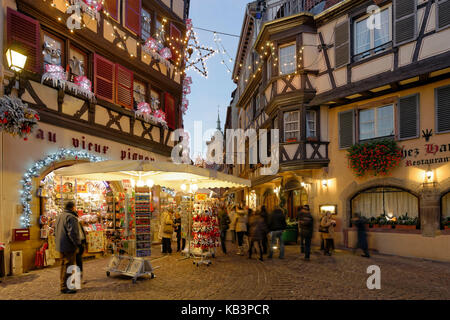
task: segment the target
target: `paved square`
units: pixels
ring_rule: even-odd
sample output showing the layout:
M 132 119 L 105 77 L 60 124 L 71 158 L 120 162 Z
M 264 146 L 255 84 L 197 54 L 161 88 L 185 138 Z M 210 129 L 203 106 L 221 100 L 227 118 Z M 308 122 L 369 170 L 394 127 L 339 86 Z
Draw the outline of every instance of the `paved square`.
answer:
M 375 254 L 371 259 L 366 259 L 347 251 L 339 251 L 331 257 L 323 256 L 316 248 L 309 262 L 305 262 L 300 255 L 298 246 L 286 246 L 286 258 L 282 260 L 276 258 L 262 262 L 255 259 L 250 260 L 245 256 L 236 256 L 234 247 L 230 244 L 233 250 L 226 256 L 221 253 L 220 248 L 211 266 L 195 266 L 191 260 L 180 260 L 180 254 L 174 254 L 165 257 L 155 254 L 152 265 L 161 267 L 155 271 L 156 279 L 141 279 L 134 285 L 128 277 L 114 276 L 108 278 L 104 270 L 109 260 L 101 259 L 85 262 L 85 277 L 88 282 L 76 295 L 63 295 L 59 293 L 59 268 L 50 268 L 31 272 L 22 276 L 6 278 L 0 285 L 0 299 L 36 299 L 40 300 L 61 299 L 99 300 L 104 299 L 161 299 L 165 300 L 178 299 L 200 300 L 205 299 L 231 299 L 235 300 L 248 299 L 325 299 L 450 299 L 450 263 L 445 263 Z M 381 290 L 368 290 L 365 282 L 369 276 L 366 272 L 368 265 L 378 265 L 381 269 Z M 154 252 L 160 248 L 154 247 Z

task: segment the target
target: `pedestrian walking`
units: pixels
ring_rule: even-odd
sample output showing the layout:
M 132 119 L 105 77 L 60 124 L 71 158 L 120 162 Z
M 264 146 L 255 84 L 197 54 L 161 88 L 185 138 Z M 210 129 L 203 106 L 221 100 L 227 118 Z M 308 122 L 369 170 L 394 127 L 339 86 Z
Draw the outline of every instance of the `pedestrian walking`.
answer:
M 172 253 L 171 242 L 174 230 L 173 228 L 173 224 L 172 211 L 164 211 L 161 217 L 160 232 L 160 236 L 162 239 L 162 253 L 165 254 L 170 254 Z
M 174 232 L 176 233 L 177 243 L 177 252 L 180 252 L 181 250 L 181 241 L 182 237 L 181 232 L 181 216 L 179 212 L 176 212 L 174 222 Z
M 238 206 L 234 205 L 232 206 L 231 206 L 229 211 L 230 213 L 229 215 L 231 222 L 233 222 L 236 215 L 236 211 L 237 207 Z M 236 242 L 236 232 L 234 228 L 235 228 L 233 224 L 234 223 L 231 223 L 230 226 L 230 230 L 232 242 L 234 245 Z
M 248 210 L 252 213 L 249 216 L 249 259 L 251 259 L 253 251 L 253 246 L 256 242 L 258 244 L 259 252 L 259 260 L 263 262 L 263 248 L 262 241 L 266 233 L 267 235 L 266 226 L 263 218 L 260 214 L 260 212 Z
M 68 283 L 69 275 L 67 272 L 68 266 L 76 266 L 76 254 L 78 249 L 81 244 L 79 226 L 78 217 L 74 203 L 70 201 L 66 204 L 64 212 L 57 217 L 55 229 L 55 240 L 56 250 L 61 253 L 62 257 L 60 276 L 60 285 L 61 293 L 68 294 L 72 294 L 76 293 L 76 290 L 69 288 Z
M 370 256 L 368 249 L 368 245 L 366 228 L 365 223 L 366 223 L 365 218 L 361 217 L 359 213 L 355 213 L 355 216 L 352 220 L 353 224 L 356 226 L 357 230 L 357 244 L 356 248 L 360 248 L 363 252 L 364 254 L 360 255 L 363 257 L 369 258 Z
M 219 211 L 219 221 L 220 237 L 222 250 L 224 254 L 227 254 L 226 243 L 226 237 L 229 226 L 231 221 L 230 218 L 227 213 L 224 206 L 222 206 L 222 207 Z
M 243 207 L 239 207 L 236 212 L 236 214 L 234 220 L 232 224 L 233 225 L 237 235 L 238 247 L 237 255 L 243 255 L 243 246 L 244 236 L 247 232 L 247 228 L 248 218 L 246 212 L 241 208 Z
M 83 269 L 83 259 L 82 257 L 86 247 L 87 243 L 87 238 L 86 233 L 82 224 L 80 220 L 78 219 L 79 232 L 80 238 L 80 245 L 78 248 L 76 256 L 76 264 L 78 267 L 80 271 L 81 280 L 85 283 L 85 281 L 83 281 L 84 276 Z
M 268 252 L 268 248 L 269 242 L 268 244 L 268 239 L 269 227 L 268 229 L 269 221 L 269 215 L 268 213 L 265 205 L 264 204 L 261 208 L 260 214 L 263 219 L 265 225 L 264 228 L 266 231 L 263 236 L 262 243 L 263 249 L 263 253 L 265 256 Z
M 273 250 L 276 243 L 277 239 L 279 239 L 280 247 L 280 251 L 279 258 L 284 260 L 284 242 L 282 236 L 283 232 L 287 226 L 286 222 L 286 218 L 281 208 L 276 208 L 273 212 L 269 217 L 269 229 L 271 232 L 271 244 L 268 258 L 271 259 L 273 255 Z
M 305 260 L 308 261 L 310 260 L 311 244 L 313 233 L 313 229 L 314 221 L 310 211 L 309 205 L 305 205 L 301 207 L 299 218 L 300 237 L 301 247 L 301 253 L 305 253 Z
M 334 220 L 333 221 L 331 212 L 327 212 L 325 216 L 323 217 L 321 221 L 319 230 L 321 233 L 325 242 L 325 248 L 324 255 L 326 255 L 331 256 L 332 242 L 334 238 L 334 228 L 336 224 Z

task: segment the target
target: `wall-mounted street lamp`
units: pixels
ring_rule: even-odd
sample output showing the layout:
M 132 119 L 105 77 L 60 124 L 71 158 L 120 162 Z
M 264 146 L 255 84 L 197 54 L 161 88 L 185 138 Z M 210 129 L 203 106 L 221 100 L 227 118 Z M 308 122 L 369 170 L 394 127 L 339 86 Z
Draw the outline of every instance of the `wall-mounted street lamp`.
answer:
M 322 181 L 322 186 L 323 188 L 327 188 L 328 186 L 328 180 L 324 179 Z
M 15 72 L 20 73 L 24 68 L 27 60 L 27 56 L 17 51 L 13 48 L 9 48 L 6 53 L 6 56 L 9 68 Z
M 9 85 L 5 88 L 6 94 L 11 94 L 12 89 L 13 87 L 17 87 L 16 84 L 17 79 L 18 75 L 22 72 L 25 66 L 27 60 L 27 56 L 23 54 L 14 47 L 10 47 L 6 52 L 6 56 L 9 69 L 13 71 L 14 75 L 12 79 L 10 80 Z

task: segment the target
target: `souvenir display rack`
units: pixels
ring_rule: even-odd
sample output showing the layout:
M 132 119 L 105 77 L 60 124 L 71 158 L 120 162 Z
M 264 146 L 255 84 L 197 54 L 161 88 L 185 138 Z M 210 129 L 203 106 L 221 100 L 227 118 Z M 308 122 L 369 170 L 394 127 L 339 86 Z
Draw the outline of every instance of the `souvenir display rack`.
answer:
M 148 275 L 153 279 L 155 276 L 153 272 L 155 268 L 153 268 L 150 262 L 147 258 L 151 256 L 151 193 L 149 188 L 140 188 L 136 187 L 131 197 L 126 194 L 125 217 L 125 228 L 123 229 L 122 238 L 119 245 L 118 251 L 112 258 L 106 271 L 108 278 L 113 272 L 132 277 L 132 282 L 136 284 L 137 278 Z
M 135 198 L 135 202 L 136 244 L 136 257 L 147 257 L 151 256 L 151 195 L 149 189 L 140 189 L 136 188 Z

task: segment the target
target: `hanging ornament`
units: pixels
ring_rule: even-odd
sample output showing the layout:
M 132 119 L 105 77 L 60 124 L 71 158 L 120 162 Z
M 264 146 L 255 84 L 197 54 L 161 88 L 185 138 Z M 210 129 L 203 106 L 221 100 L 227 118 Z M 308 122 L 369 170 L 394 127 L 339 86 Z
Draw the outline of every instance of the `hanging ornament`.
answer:
M 172 53 L 170 49 L 170 48 L 165 47 L 159 51 L 159 53 L 164 59 L 168 60 L 172 58 Z
M 83 90 L 87 92 L 92 92 L 92 84 L 90 80 L 85 76 L 76 76 L 74 79 L 74 83 L 78 86 L 79 86 L 81 90 Z
M 199 74 L 207 79 L 208 73 L 205 61 L 217 52 L 211 48 L 208 48 L 199 44 L 196 33 L 192 30 L 192 21 L 190 21 L 191 28 L 188 29 L 186 39 L 187 37 L 187 46 L 185 52 L 186 66 L 186 70 L 190 70 L 192 68 L 199 72 Z
M 157 40 L 151 37 L 149 37 L 146 41 L 144 47 L 143 46 L 144 50 L 148 53 L 155 52 L 158 50 L 158 44 Z

